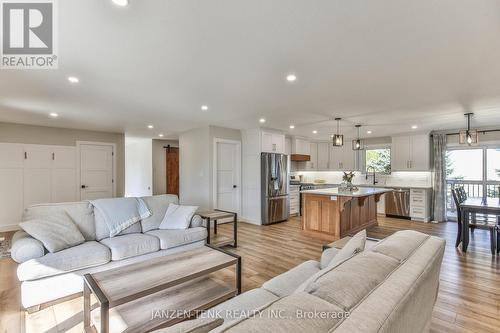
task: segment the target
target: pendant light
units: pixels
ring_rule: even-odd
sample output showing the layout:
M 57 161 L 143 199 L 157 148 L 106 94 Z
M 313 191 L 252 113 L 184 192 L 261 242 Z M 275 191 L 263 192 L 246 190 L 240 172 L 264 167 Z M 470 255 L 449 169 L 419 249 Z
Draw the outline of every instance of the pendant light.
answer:
M 364 143 L 360 138 L 360 129 L 361 125 L 358 124 L 354 126 L 357 128 L 357 138 L 354 140 L 352 140 L 352 149 L 355 150 L 363 150 L 364 148 Z
M 333 146 L 335 147 L 339 147 L 343 146 L 343 136 L 344 135 L 340 134 L 340 122 L 341 118 L 335 118 L 335 121 L 337 121 L 337 130 L 336 134 L 333 135 Z
M 473 113 L 467 113 L 463 114 L 467 117 L 467 129 L 465 130 L 461 130 L 459 133 L 459 143 L 461 144 L 465 144 L 470 145 L 479 143 L 478 142 L 478 134 L 477 130 L 474 130 L 470 128 L 470 124 L 471 118 L 473 115 Z

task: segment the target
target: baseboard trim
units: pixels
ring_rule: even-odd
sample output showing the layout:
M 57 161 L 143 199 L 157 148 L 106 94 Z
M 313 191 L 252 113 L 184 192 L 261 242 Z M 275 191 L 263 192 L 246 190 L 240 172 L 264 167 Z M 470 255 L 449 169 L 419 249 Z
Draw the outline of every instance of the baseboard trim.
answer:
M 18 224 L 12 224 L 10 225 L 6 225 L 0 226 L 0 232 L 4 232 L 15 231 L 20 230 L 20 228 Z

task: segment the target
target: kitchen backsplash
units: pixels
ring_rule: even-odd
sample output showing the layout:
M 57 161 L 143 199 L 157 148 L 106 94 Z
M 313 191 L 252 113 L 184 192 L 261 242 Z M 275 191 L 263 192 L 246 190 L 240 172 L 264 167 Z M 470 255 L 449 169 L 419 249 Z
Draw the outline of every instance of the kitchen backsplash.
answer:
M 432 172 L 393 172 L 389 175 L 377 175 L 378 185 L 409 187 L 415 186 L 416 187 L 432 187 Z M 318 180 L 328 184 L 340 184 L 342 181 L 343 172 L 329 171 L 316 172 L 314 171 L 297 171 L 290 174 L 297 176 L 302 175 L 302 182 L 309 183 L 316 183 Z M 370 184 L 372 181 L 372 176 L 370 175 L 367 180 L 364 173 L 356 172 L 353 181 L 354 184 Z

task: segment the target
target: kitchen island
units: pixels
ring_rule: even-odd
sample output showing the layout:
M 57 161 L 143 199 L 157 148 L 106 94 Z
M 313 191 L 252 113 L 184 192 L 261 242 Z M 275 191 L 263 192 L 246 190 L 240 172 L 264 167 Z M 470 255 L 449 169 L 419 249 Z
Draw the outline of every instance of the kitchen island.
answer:
M 393 190 L 387 188 L 373 187 L 361 187 L 355 191 L 343 191 L 338 188 L 331 188 L 301 191 L 302 197 L 302 228 L 308 235 L 330 241 L 339 239 L 371 226 L 377 225 L 377 203 L 382 195 Z

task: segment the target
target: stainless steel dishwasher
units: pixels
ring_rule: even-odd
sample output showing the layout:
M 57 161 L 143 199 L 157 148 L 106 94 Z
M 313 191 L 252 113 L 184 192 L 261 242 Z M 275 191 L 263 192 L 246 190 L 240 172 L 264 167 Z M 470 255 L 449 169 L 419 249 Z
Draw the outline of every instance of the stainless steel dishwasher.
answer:
M 392 217 L 396 217 L 410 219 L 410 189 L 405 189 L 399 188 L 392 191 L 393 192 L 386 193 L 385 198 L 385 212 L 386 216 Z

